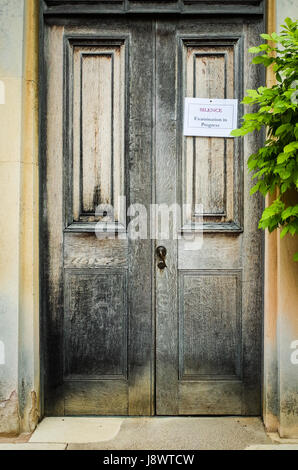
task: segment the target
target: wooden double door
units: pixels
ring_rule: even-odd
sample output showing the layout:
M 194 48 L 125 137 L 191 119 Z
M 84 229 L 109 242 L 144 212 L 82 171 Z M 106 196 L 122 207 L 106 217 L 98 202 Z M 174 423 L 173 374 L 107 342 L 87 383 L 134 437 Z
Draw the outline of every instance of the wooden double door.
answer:
M 256 18 L 246 22 L 235 19 L 148 17 L 104 17 L 45 26 L 44 36 L 44 88 L 45 92 L 42 201 L 42 257 L 43 287 L 42 291 L 45 399 L 45 415 L 256 415 L 260 413 L 260 391 L 262 308 L 262 237 L 256 226 L 262 206 L 258 197 L 249 197 L 250 177 L 247 173 L 245 161 L 258 144 L 256 136 L 242 140 L 229 138 L 183 137 L 184 97 L 221 98 L 242 98 L 245 89 L 257 87 L 262 81 L 258 68 L 251 65 L 246 50 L 254 43 L 262 25 Z M 169 207 L 176 203 L 181 207 L 179 237 L 158 234 L 156 240 L 150 231 L 151 204 Z M 166 248 L 165 269 L 158 267 L 164 252 L 155 253 L 157 246 Z M 140 219 L 146 212 L 148 224 L 141 227 Z M 198 244 L 203 221 L 203 245 Z M 130 236 L 128 226 L 134 226 L 136 235 Z M 203 206 L 203 215 L 196 212 L 197 205 Z M 105 233 L 96 234 L 97 227 L 104 227 Z M 106 205 L 107 210 L 97 211 L 98 205 Z M 172 229 L 174 219 L 170 212 L 169 224 Z M 109 212 L 110 205 L 114 208 L 113 218 Z

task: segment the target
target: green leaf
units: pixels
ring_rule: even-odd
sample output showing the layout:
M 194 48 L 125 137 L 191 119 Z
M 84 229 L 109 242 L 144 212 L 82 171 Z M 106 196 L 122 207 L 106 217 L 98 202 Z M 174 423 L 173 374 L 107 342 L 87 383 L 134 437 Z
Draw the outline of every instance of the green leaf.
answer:
M 250 191 L 250 195 L 252 195 L 256 193 L 258 191 L 259 191 L 260 186 L 260 182 L 259 182 L 254 186 L 252 187 Z
M 293 21 L 288 17 L 284 20 L 286 24 L 290 29 L 293 24 Z
M 254 98 L 258 98 L 259 96 L 258 92 L 256 91 L 258 90 L 251 89 L 247 89 L 246 92 L 250 97 Z
M 292 216 L 298 216 L 298 205 L 296 206 L 289 207 L 283 211 L 281 215 L 282 219 L 282 220 L 286 220 L 288 218 Z
M 257 56 L 253 58 L 252 63 L 255 64 L 261 64 L 261 63 L 265 65 L 266 64 L 267 64 L 269 60 L 271 64 L 271 60 L 266 56 L 264 55 L 260 56 Z
M 282 194 L 283 194 L 289 189 L 290 185 L 290 183 L 289 182 L 286 182 L 282 183 L 282 184 L 280 189 Z
M 280 154 L 279 154 L 277 159 L 277 163 L 280 164 L 284 163 L 290 156 L 290 154 L 286 153 L 282 153 Z
M 280 36 L 276 33 L 274 31 L 271 35 L 272 39 L 277 42 L 280 40 Z
M 271 40 L 271 36 L 268 34 L 264 33 L 260 35 L 262 38 L 267 40 Z
M 282 80 L 281 76 L 279 72 L 278 73 L 277 71 L 276 76 L 277 81 L 282 82 Z
M 287 124 L 283 124 L 277 128 L 276 132 L 275 133 L 276 136 L 280 136 L 282 133 L 291 131 L 293 127 L 292 124 L 288 123 Z
M 288 233 L 289 229 L 289 228 L 288 224 L 287 226 L 285 226 L 281 232 L 280 237 L 281 239 L 285 237 L 284 236 Z
M 281 214 L 284 209 L 284 203 L 278 199 L 277 199 L 268 207 L 264 210 L 261 220 L 263 221 L 270 218 L 275 215 L 280 214 Z
M 233 131 L 230 135 L 238 137 L 260 130 L 265 131 L 267 136 L 265 144 L 249 157 L 247 162 L 248 168 L 256 182 L 249 194 L 258 192 L 265 196 L 269 193 L 273 196 L 278 189 L 280 196 L 276 198 L 270 206 L 265 209 L 259 222 L 259 228 L 267 229 L 271 232 L 279 227 L 283 228 L 280 236 L 284 237 L 288 232 L 294 236 L 298 234 L 298 206 L 289 206 L 281 199 L 286 192 L 290 190 L 298 191 L 298 52 L 298 22 L 287 18 L 281 29 L 281 33 L 264 34 L 260 35 L 265 40 L 274 42 L 274 45 L 266 43 L 250 48 L 249 52 L 256 55 L 251 62 L 266 67 L 272 64 L 277 83 L 270 87 L 260 87 L 256 90 L 247 90 L 247 94 L 242 101 L 243 105 L 253 106 L 253 112 L 247 113 L 243 116 L 243 123 L 241 128 Z M 298 252 L 295 258 L 298 262 Z
M 254 102 L 254 99 L 251 97 L 244 97 L 243 101 L 242 99 L 242 104 L 250 104 Z
M 289 231 L 292 236 L 296 234 L 297 231 L 295 226 L 291 225 L 289 225 Z
M 250 47 L 252 48 L 248 49 L 248 52 L 253 53 L 259 53 L 261 51 L 260 47 Z
M 232 131 L 231 131 L 230 135 L 236 137 L 243 136 L 249 132 L 242 128 L 238 129 L 236 129 Z
M 298 142 L 291 142 L 291 143 L 285 146 L 284 148 L 284 152 L 286 153 L 290 153 L 296 150 L 297 148 L 298 150 Z
M 290 169 L 284 168 L 276 168 L 274 171 L 274 173 L 279 175 L 283 180 L 287 180 L 291 175 L 291 173 Z

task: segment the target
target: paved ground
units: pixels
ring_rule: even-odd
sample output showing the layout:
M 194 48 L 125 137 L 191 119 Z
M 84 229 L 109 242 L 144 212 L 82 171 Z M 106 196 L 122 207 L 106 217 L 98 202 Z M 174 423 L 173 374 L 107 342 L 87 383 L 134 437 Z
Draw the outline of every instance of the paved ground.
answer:
M 280 439 L 274 435 L 268 436 L 265 432 L 261 419 L 255 418 L 222 417 L 218 418 L 176 417 L 170 418 L 155 417 L 153 418 L 47 418 L 42 421 L 32 436 L 24 435 L 14 439 L 0 439 L 0 450 L 91 450 L 205 450 L 236 450 L 240 449 L 255 450 L 298 450 L 298 441 Z

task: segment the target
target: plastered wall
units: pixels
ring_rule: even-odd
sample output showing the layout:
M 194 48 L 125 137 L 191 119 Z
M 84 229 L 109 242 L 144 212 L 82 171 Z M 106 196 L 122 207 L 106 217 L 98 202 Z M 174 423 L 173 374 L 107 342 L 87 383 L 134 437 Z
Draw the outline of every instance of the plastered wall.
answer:
M 0 176 L 1 198 L 0 217 L 1 221 L 0 240 L 0 434 L 16 434 L 20 431 L 28 431 L 35 427 L 38 413 L 39 378 L 38 292 L 38 100 L 37 88 L 38 78 L 37 62 L 38 54 L 37 28 L 38 22 L 38 2 L 34 0 L 0 0 Z
M 293 254 L 298 251 L 298 237 L 287 236 L 281 240 L 278 231 L 271 234 L 267 232 L 265 236 L 265 294 L 264 343 L 264 368 L 263 413 L 265 425 L 268 431 L 279 432 L 281 437 L 298 437 L 298 359 L 298 309 L 298 263 L 293 261 Z M 294 0 L 268 0 L 268 32 L 280 31 L 280 26 L 288 15 L 294 20 L 298 18 L 298 2 Z M 297 193 L 287 194 L 289 203 L 298 204 Z M 269 70 L 267 76 L 268 86 L 274 84 L 274 74 Z M 269 198 L 267 204 L 271 203 Z

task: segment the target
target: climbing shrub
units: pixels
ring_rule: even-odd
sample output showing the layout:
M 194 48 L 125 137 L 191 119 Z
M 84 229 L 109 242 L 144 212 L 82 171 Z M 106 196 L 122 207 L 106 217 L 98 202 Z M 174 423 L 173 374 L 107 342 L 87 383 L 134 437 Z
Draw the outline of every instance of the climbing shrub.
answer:
M 261 35 L 267 42 L 256 47 L 249 49 L 249 53 L 258 54 L 253 59 L 253 64 L 261 64 L 266 67 L 272 67 L 276 78 L 276 84 L 271 87 L 261 87 L 256 90 L 247 90 L 247 96 L 243 99 L 243 103 L 251 106 L 256 105 L 256 112 L 244 114 L 242 127 L 232 132 L 232 136 L 243 136 L 249 133 L 266 129 L 267 139 L 263 147 L 249 157 L 248 166 L 256 182 L 250 193 L 260 192 L 265 197 L 269 192 L 273 197 L 273 201 L 264 211 L 259 223 L 259 228 L 267 229 L 271 232 L 280 226 L 282 238 L 289 232 L 293 237 L 298 231 L 298 204 L 292 205 L 287 203 L 286 193 L 290 191 L 298 192 L 298 21 L 293 21 L 289 18 L 286 18 L 280 34 L 275 33 Z M 298 252 L 293 257 L 298 262 Z

